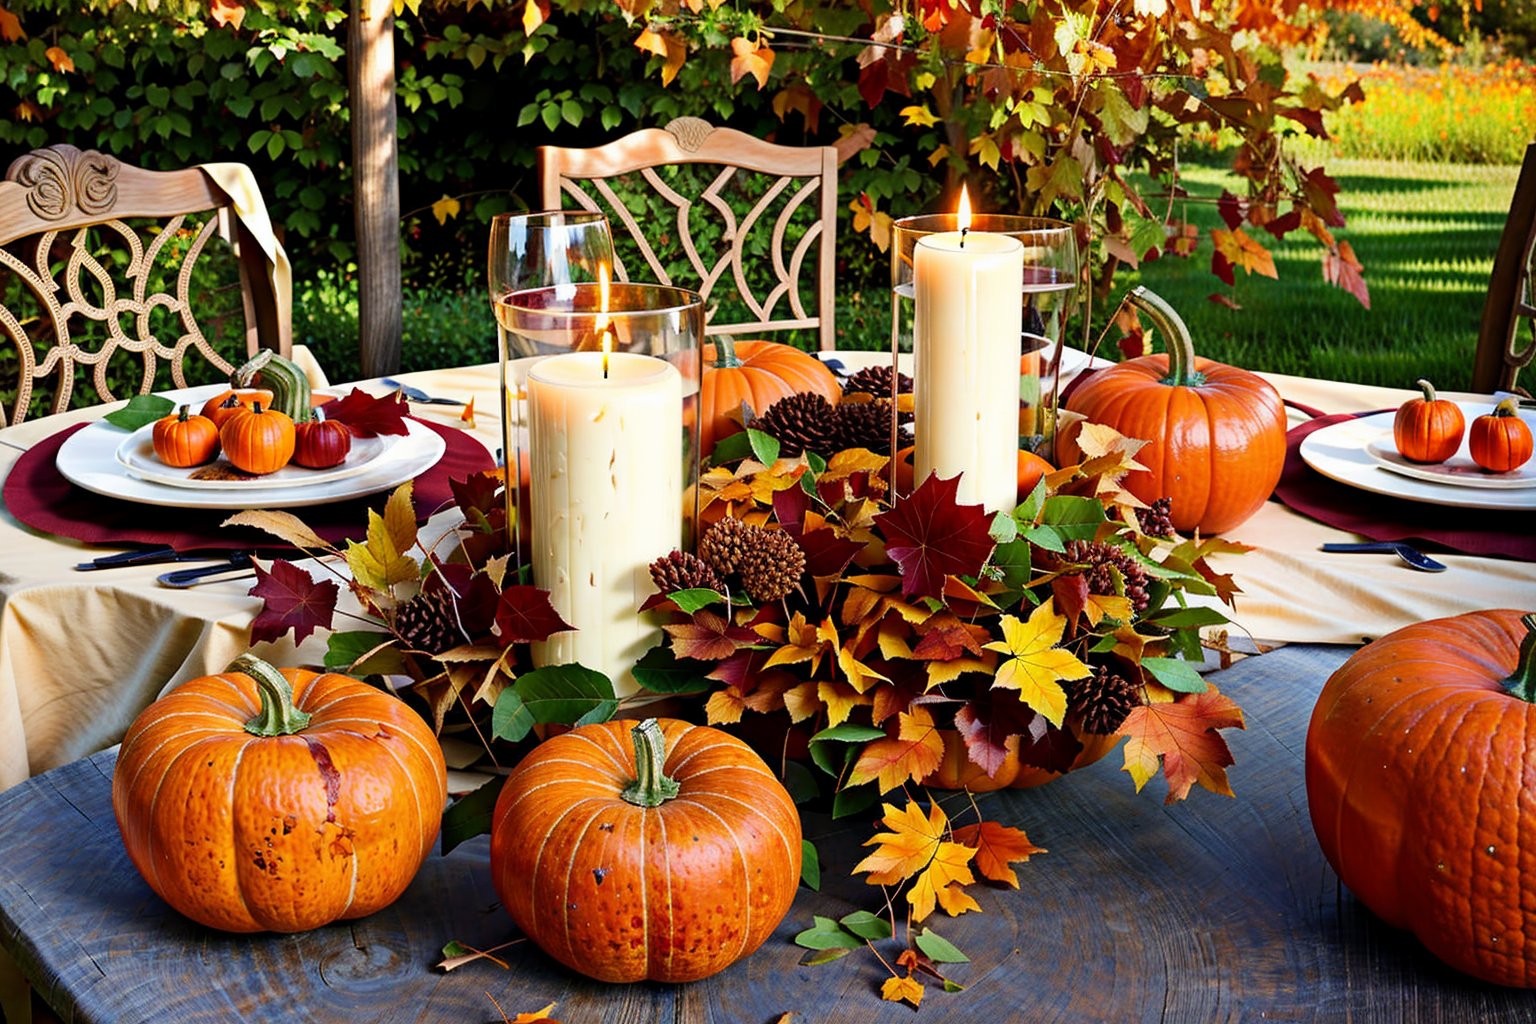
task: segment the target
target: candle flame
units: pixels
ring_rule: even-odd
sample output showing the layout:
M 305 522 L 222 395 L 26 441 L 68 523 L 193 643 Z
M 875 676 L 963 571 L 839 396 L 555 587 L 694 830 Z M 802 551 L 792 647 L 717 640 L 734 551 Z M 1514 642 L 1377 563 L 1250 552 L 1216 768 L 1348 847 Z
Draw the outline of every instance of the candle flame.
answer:
M 603 378 L 607 379 L 609 375 L 609 360 L 613 345 L 613 340 L 611 332 L 605 328 L 602 332 L 600 339 L 600 343 L 602 354 L 602 370 Z
M 595 326 L 599 332 L 606 332 L 609 325 L 610 291 L 610 267 L 606 260 L 599 262 L 597 268 L 599 299 L 599 311 Z
M 957 226 L 962 233 L 970 229 L 972 217 L 971 207 L 968 195 L 968 188 L 963 185 L 957 208 Z

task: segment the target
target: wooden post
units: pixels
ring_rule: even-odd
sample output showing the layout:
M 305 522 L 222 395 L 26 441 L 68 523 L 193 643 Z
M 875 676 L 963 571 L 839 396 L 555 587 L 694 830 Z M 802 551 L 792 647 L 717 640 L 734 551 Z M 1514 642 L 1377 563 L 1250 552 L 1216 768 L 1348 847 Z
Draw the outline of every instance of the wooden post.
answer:
M 359 292 L 359 338 L 361 369 L 365 377 L 385 375 L 399 370 L 402 341 L 401 267 L 399 253 L 400 224 L 392 0 L 353 0 L 348 35 L 349 80 L 353 155 L 353 177 Z

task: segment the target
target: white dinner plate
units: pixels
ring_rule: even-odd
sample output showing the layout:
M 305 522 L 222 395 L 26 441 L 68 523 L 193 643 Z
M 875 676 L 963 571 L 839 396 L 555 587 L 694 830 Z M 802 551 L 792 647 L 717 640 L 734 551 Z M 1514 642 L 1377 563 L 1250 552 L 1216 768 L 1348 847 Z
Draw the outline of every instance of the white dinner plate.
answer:
M 295 507 L 315 505 L 364 496 L 386 490 L 423 473 L 440 459 L 447 446 L 442 437 L 419 421 L 407 419 L 408 435 L 395 438 L 355 474 L 316 483 L 312 477 L 292 483 L 250 487 L 207 489 L 169 484 L 136 476 L 117 457 L 126 432 L 103 421 L 91 423 L 68 437 L 55 457 L 58 470 L 71 483 L 98 494 L 145 504 L 189 508 L 234 509 Z M 215 386 L 170 392 L 167 396 L 181 403 L 205 400 L 219 389 Z
M 270 474 L 235 478 L 199 479 L 196 475 L 212 466 L 222 466 L 236 472 L 222 457 L 212 463 L 184 468 L 171 466 L 161 461 L 154 452 L 151 422 L 124 438 L 115 453 L 116 460 L 132 475 L 140 479 L 170 486 L 199 490 L 266 490 L 275 487 L 298 487 L 319 485 L 365 473 L 370 465 L 396 444 L 406 439 L 406 435 L 382 435 L 374 437 L 353 437 L 347 457 L 336 466 L 324 469 L 308 469 L 293 462 Z
M 1367 449 L 1386 434 L 1389 442 L 1395 411 L 1385 411 L 1367 416 L 1344 420 L 1316 430 L 1303 439 L 1299 452 L 1305 463 L 1317 472 L 1336 481 L 1368 492 L 1438 505 L 1499 510 L 1536 510 L 1536 487 L 1504 488 L 1422 479 L 1389 468 Z M 1459 403 L 1467 422 L 1491 410 L 1488 404 Z M 1455 458 L 1469 461 L 1464 438 L 1462 449 Z M 1530 424 L 1536 419 L 1530 412 L 1522 410 L 1521 414 Z
M 1452 486 L 1507 490 L 1536 486 L 1536 461 L 1530 461 L 1515 470 L 1492 474 L 1476 464 L 1471 457 L 1465 440 L 1457 454 L 1443 463 L 1433 464 L 1416 463 L 1408 460 L 1399 452 L 1390 429 L 1368 443 L 1365 450 L 1385 468 L 1408 477 Z

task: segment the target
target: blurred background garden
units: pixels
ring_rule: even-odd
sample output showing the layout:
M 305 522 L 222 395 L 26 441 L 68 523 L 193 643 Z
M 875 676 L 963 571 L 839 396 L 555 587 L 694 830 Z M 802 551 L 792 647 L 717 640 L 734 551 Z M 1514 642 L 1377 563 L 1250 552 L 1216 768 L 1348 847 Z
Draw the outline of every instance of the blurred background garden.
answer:
M 1061 213 L 1094 228 L 1094 294 L 1076 341 L 1136 348 L 1107 317 L 1129 286 L 1147 283 L 1185 314 L 1201 354 L 1250 368 L 1406 387 L 1423 375 L 1448 388 L 1466 387 L 1493 255 L 1526 145 L 1536 138 L 1536 5 L 1524 0 L 1336 0 L 1320 5 L 1222 0 L 1202 14 L 1187 0 L 1134 0 L 1136 16 L 1205 25 L 1170 68 L 1144 50 L 1101 44 L 1104 29 L 1127 17 L 1091 1 L 878 3 L 622 4 L 609 0 L 405 0 L 396 4 L 404 370 L 491 361 L 496 344 L 483 283 L 487 224 L 493 213 L 539 207 L 533 153 L 539 144 L 589 146 L 687 114 L 788 144 L 841 143 L 851 154 L 840 170 L 838 345 L 864 349 L 887 344 L 889 259 L 882 246 L 892 217 L 947 208 L 963 179 L 987 209 Z M 358 323 L 344 6 L 247 0 L 0 1 L 0 156 L 63 141 L 159 170 L 234 158 L 254 167 L 295 267 L 294 340 L 312 346 L 337 380 L 357 376 Z M 1045 31 L 1015 44 L 991 36 L 1003 11 Z M 1021 72 L 1013 57 L 1046 54 L 1055 71 Z M 1242 27 L 1259 6 L 1269 9 L 1259 29 Z

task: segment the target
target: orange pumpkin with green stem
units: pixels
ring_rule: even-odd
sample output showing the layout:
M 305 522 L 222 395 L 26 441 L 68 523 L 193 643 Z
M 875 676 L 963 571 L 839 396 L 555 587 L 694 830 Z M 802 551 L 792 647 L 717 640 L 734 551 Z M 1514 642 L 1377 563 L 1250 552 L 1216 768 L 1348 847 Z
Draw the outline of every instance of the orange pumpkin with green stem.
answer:
M 151 431 L 152 446 L 157 457 L 167 465 L 182 468 L 197 466 L 210 461 L 217 456 L 220 449 L 220 433 L 212 421 L 201 415 L 192 415 L 188 405 L 182 405 L 176 413 L 156 421 Z
M 241 655 L 225 673 L 191 680 L 149 706 L 127 730 L 112 777 L 112 803 L 129 858 L 152 889 L 182 914 L 210 927 L 235 932 L 294 932 L 371 914 L 398 899 L 435 843 L 446 798 L 446 770 L 438 741 L 420 717 L 399 699 L 353 678 L 294 669 L 278 670 L 252 655 Z
M 615 721 L 581 727 L 541 743 L 508 777 L 493 815 L 490 857 L 493 883 L 513 921 L 550 956 L 576 971 L 607 982 L 692 981 L 712 975 L 760 947 L 789 910 L 800 878 L 802 839 L 798 814 L 790 797 L 760 758 L 739 740 L 720 731 L 675 720 L 644 721 Z
M 1253 373 L 1196 356 L 1187 327 L 1172 308 L 1156 295 L 1138 286 L 1125 300 L 1149 316 L 1169 352 L 1132 359 L 1093 373 L 1065 400 L 1065 407 L 1093 423 L 1106 424 L 1127 437 L 1149 441 L 1135 456 L 1146 469 L 1128 473 L 1123 486 L 1138 498 L 1149 504 L 1164 496 L 1171 498 L 1170 519 L 1179 532 L 1219 533 L 1243 523 L 1265 503 L 1280 478 L 1286 451 L 1286 418 L 1282 399 L 1270 384 Z M 1057 431 L 1056 462 L 1062 466 L 1077 464 L 1084 458 L 1077 441 L 1083 422 L 1071 422 Z
M 1519 415 L 1514 398 L 1505 398 L 1497 404 L 1493 412 L 1475 418 L 1468 438 L 1471 457 L 1477 465 L 1491 472 L 1507 472 L 1518 468 L 1531 458 L 1533 451 L 1533 438 L 1531 429 Z
M 295 426 L 293 420 L 282 412 L 264 407 L 258 402 L 248 410 L 241 411 L 227 421 L 220 431 L 220 438 L 226 458 L 236 467 L 247 472 L 260 475 L 272 473 L 288 464 L 293 455 L 295 447 Z
M 1412 462 L 1430 464 L 1442 463 L 1456 454 L 1463 438 L 1465 423 L 1461 410 L 1454 402 L 1438 398 L 1433 385 L 1424 378 L 1415 382 L 1423 393 L 1423 397 L 1411 399 L 1401 405 L 1394 416 L 1393 434 L 1396 447 L 1402 456 Z
M 759 416 L 780 399 L 799 392 L 816 392 L 835 405 L 840 400 L 841 390 L 832 372 L 816 357 L 792 346 L 763 340 L 734 341 L 727 336 L 717 335 L 705 341 L 701 402 L 701 454 L 707 457 L 718 439 L 740 430 L 740 410 L 744 404 Z
M 1312 824 L 1322 850 L 1340 878 L 1368 908 L 1391 925 L 1411 930 L 1430 951 L 1454 968 L 1498 984 L 1536 988 L 1536 861 L 1536 761 L 1536 613 L 1496 609 L 1414 624 L 1387 635 L 1355 653 L 1325 684 L 1313 713 L 1306 741 L 1306 787 Z

